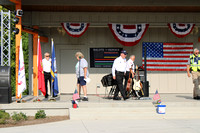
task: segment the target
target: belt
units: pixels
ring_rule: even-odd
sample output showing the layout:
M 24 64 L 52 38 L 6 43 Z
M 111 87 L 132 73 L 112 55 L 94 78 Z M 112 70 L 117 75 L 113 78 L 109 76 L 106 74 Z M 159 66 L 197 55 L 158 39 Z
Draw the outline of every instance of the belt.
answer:
M 44 73 L 49 74 L 52 72 L 45 72 L 44 70 Z
M 118 71 L 115 72 L 117 73 L 124 74 L 124 72 Z

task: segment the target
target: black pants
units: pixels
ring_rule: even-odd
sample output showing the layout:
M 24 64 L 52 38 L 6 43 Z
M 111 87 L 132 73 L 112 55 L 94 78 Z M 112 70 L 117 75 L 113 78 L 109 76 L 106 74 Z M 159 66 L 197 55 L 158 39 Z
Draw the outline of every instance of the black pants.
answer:
M 125 100 L 126 97 L 125 90 L 123 86 L 123 82 L 124 74 L 123 72 L 116 72 L 116 78 L 117 86 L 114 94 L 114 98 L 116 98 L 118 95 L 120 91 L 122 96 Z
M 50 72 L 44 72 L 45 84 L 46 93 L 45 97 L 48 97 L 48 82 L 49 80 L 50 88 L 51 91 L 51 76 Z

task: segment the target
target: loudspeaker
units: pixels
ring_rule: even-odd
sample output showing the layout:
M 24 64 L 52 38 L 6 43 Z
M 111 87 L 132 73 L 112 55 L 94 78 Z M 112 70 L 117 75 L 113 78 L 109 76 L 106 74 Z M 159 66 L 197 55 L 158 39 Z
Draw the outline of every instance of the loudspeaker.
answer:
M 12 92 L 10 87 L 0 87 L 0 103 L 11 103 L 12 101 Z
M 0 66 L 0 103 L 11 103 L 12 101 L 12 97 L 11 84 L 11 80 L 10 67 L 8 66 Z
M 0 87 L 10 87 L 11 83 L 10 79 L 11 81 L 10 68 L 9 66 L 0 66 Z

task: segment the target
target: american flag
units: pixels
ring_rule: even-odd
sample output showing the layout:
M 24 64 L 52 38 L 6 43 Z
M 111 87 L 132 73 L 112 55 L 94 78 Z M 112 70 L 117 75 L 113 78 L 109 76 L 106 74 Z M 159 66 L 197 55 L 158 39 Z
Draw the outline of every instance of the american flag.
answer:
M 76 88 L 72 97 L 74 101 L 75 101 L 75 100 L 80 98 L 78 93 Z
M 160 98 L 160 94 L 159 96 L 157 89 L 154 96 L 153 95 L 153 100 L 159 100 Z
M 152 71 L 186 71 L 189 57 L 193 52 L 193 43 L 169 43 L 151 42 L 144 42 L 143 45 L 143 60 L 142 62 L 144 67 L 144 49 L 146 46 L 147 62 L 147 70 Z

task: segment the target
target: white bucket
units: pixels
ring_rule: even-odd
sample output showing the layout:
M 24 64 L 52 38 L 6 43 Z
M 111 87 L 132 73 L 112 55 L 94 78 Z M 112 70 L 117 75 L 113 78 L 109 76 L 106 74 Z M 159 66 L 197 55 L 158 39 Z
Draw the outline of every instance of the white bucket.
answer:
M 165 114 L 166 109 L 166 105 L 157 105 L 157 113 L 160 114 Z

